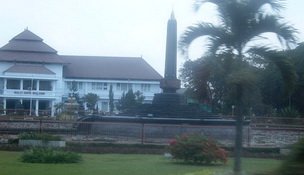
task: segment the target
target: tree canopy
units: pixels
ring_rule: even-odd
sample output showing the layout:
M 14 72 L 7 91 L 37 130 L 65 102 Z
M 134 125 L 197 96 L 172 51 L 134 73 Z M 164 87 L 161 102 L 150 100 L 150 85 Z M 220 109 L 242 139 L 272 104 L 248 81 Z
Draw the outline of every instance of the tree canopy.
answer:
M 96 105 L 97 101 L 98 103 L 99 97 L 97 94 L 91 93 L 89 93 L 85 95 L 84 98 L 85 103 L 86 101 L 86 107 L 87 105 L 88 109 L 93 110 L 95 110 Z
M 275 0 L 258 1 L 254 0 L 196 0 L 194 6 L 196 11 L 206 3 L 213 3 L 217 7 L 219 23 L 215 24 L 201 22 L 187 28 L 180 38 L 179 45 L 181 52 L 187 56 L 189 48 L 192 42 L 198 38 L 205 37 L 208 39 L 208 49 L 205 55 L 195 61 L 187 60 L 182 69 L 182 78 L 192 93 L 201 101 L 205 100 L 212 104 L 214 111 L 219 112 L 218 107 L 227 112 L 232 105 L 237 105 L 235 100 L 236 94 L 236 85 L 241 91 L 237 92 L 241 97 L 243 112 L 248 112 L 250 107 L 260 99 L 253 99 L 259 94 L 259 90 L 256 86 L 259 82 L 258 72 L 264 70 L 271 65 L 275 67 L 278 72 L 278 76 L 282 79 L 286 93 L 290 95 L 294 89 L 296 75 L 292 65 L 288 56 L 277 51 L 269 45 L 261 45 L 255 41 L 267 39 L 263 34 L 268 33 L 276 34 L 284 49 L 296 42 L 296 29 L 284 21 L 279 13 L 283 6 L 283 1 Z
M 179 47 L 183 54 L 187 54 L 191 43 L 198 38 L 203 37 L 207 37 L 208 42 L 208 54 L 214 57 L 220 57 L 220 59 L 231 59 L 234 68 L 230 70 L 224 75 L 226 87 L 232 90 L 228 92 L 234 93 L 232 100 L 235 101 L 237 115 L 236 122 L 235 159 L 234 169 L 235 173 L 239 174 L 241 170 L 241 160 L 240 160 L 242 144 L 242 129 L 243 115 L 246 110 L 246 105 L 249 101 L 246 95 L 250 87 L 255 84 L 255 71 L 248 68 L 247 64 L 255 65 L 273 63 L 279 68 L 282 77 L 286 84 L 286 87 L 292 88 L 291 86 L 295 75 L 288 62 L 283 59 L 281 55 L 276 52 L 269 46 L 262 46 L 254 44 L 256 41 L 264 38 L 263 34 L 268 33 L 272 33 L 276 35 L 283 47 L 287 48 L 296 41 L 295 32 L 295 28 L 283 21 L 279 13 L 283 6 L 282 0 L 196 0 L 194 4 L 195 10 L 197 10 L 206 3 L 211 3 L 215 5 L 217 10 L 217 15 L 219 23 L 216 24 L 203 22 L 188 27 L 181 37 L 179 43 Z M 231 58 L 224 55 L 231 54 Z M 215 75 L 210 73 L 208 76 Z M 266 4 L 269 8 L 265 8 Z
M 118 110 L 120 110 L 121 113 L 126 114 L 135 114 L 138 107 L 143 103 L 144 99 L 144 97 L 140 91 L 136 91 L 135 94 L 131 88 L 126 94 L 124 93 L 119 101 L 116 106 Z

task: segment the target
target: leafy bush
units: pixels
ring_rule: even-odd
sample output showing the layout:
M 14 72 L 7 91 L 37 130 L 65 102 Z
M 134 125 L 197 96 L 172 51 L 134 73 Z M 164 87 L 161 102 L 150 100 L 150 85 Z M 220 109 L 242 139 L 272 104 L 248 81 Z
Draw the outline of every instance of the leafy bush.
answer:
M 19 139 L 30 140 L 36 140 L 51 141 L 58 141 L 62 140 L 60 136 L 57 136 L 46 133 L 38 133 L 30 132 L 28 133 L 23 133 L 19 135 Z
M 282 108 L 282 109 L 278 111 L 278 117 L 290 117 L 294 118 L 299 117 L 299 113 L 296 109 L 289 107 L 285 107 L 287 108 Z
M 22 162 L 31 163 L 76 163 L 81 161 L 83 159 L 82 158 L 79 154 L 71 152 L 67 152 L 62 150 L 58 150 L 47 148 L 40 148 L 36 147 L 26 151 L 22 154 L 21 159 Z
M 294 145 L 289 155 L 277 172 L 274 173 L 277 175 L 303 175 L 304 173 L 304 138 L 302 138 L 299 142 Z
M 177 137 L 169 143 L 169 150 L 175 160 L 182 160 L 186 162 L 198 163 L 202 163 L 207 164 L 220 162 L 222 163 L 226 163 L 227 161 L 227 152 L 223 149 L 218 146 L 215 141 L 212 140 L 207 138 L 200 135 L 183 135 Z

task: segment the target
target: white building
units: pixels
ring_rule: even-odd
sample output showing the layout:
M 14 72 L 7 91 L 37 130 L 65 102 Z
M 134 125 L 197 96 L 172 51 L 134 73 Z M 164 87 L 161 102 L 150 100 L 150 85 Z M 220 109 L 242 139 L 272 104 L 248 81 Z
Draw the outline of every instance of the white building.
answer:
M 121 98 L 122 94 L 132 88 L 133 91 L 138 91 L 142 92 L 146 103 L 151 103 L 155 93 L 160 93 L 159 82 L 162 77 L 142 58 L 126 57 L 83 56 L 72 56 L 58 55 L 56 50 L 45 44 L 41 38 L 27 29 L 10 40 L 9 43 L 0 48 L 0 102 L 4 113 L 16 112 L 16 109 L 22 108 L 37 116 L 44 112 L 54 116 L 54 105 L 65 100 L 70 92 L 70 87 L 73 81 L 77 86 L 78 92 L 80 96 L 90 93 L 94 93 L 99 96 L 98 109 L 107 112 L 109 109 L 109 88 L 112 84 L 114 95 L 114 102 Z

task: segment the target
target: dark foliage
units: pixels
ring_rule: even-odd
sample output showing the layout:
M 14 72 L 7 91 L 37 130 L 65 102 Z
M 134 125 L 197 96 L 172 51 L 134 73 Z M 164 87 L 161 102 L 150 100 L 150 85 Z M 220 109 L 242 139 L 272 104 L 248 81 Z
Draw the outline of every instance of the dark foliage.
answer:
M 112 114 L 114 110 L 114 98 L 113 87 L 111 83 L 109 93 L 109 108 L 110 114 Z
M 30 140 L 36 140 L 51 141 L 58 141 L 62 140 L 60 136 L 57 136 L 46 133 L 40 133 L 30 132 L 28 133 L 23 133 L 19 135 L 19 139 Z
M 38 148 L 33 148 L 24 152 L 21 157 L 21 161 L 27 163 L 77 163 L 81 161 L 83 159 L 82 158 L 79 154 L 71 152 L 67 152 L 62 150 L 56 150 L 49 148 L 40 148 L 36 147 Z
M 304 173 L 304 139 L 301 139 L 299 142 L 294 145 L 289 155 L 277 172 L 276 172 L 273 174 L 280 175 L 303 175 Z
M 89 109 L 93 112 L 95 109 L 96 103 L 98 102 L 99 96 L 97 94 L 91 93 L 89 93 L 84 96 L 84 100 L 86 103 L 86 105 L 88 108 Z
M 117 109 L 123 114 L 133 115 L 136 114 L 139 109 L 139 106 L 143 103 L 144 97 L 140 91 L 136 91 L 135 94 L 131 88 L 126 94 L 124 93 L 119 101 L 116 105 Z

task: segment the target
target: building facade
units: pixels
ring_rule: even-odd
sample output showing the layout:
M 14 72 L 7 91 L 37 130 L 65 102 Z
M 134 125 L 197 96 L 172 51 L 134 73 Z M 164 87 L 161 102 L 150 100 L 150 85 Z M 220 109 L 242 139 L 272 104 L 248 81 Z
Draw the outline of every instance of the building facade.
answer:
M 162 77 L 142 58 L 138 57 L 116 57 L 94 56 L 81 56 L 59 55 L 56 50 L 44 43 L 43 39 L 26 29 L 22 32 L 10 40 L 9 43 L 0 48 L 0 106 L 2 110 L 2 114 L 14 113 L 25 110 L 28 114 L 37 116 L 42 115 L 49 115 L 54 116 L 55 110 L 55 105 L 65 101 L 71 92 L 71 85 L 75 86 L 80 97 L 92 92 L 100 97 L 97 105 L 99 110 L 105 112 L 109 111 L 109 90 L 111 85 L 113 87 L 114 97 L 114 101 L 118 101 L 124 92 L 126 92 L 130 89 L 141 92 L 145 98 L 145 103 L 151 103 L 155 93 L 160 93 L 159 82 Z

